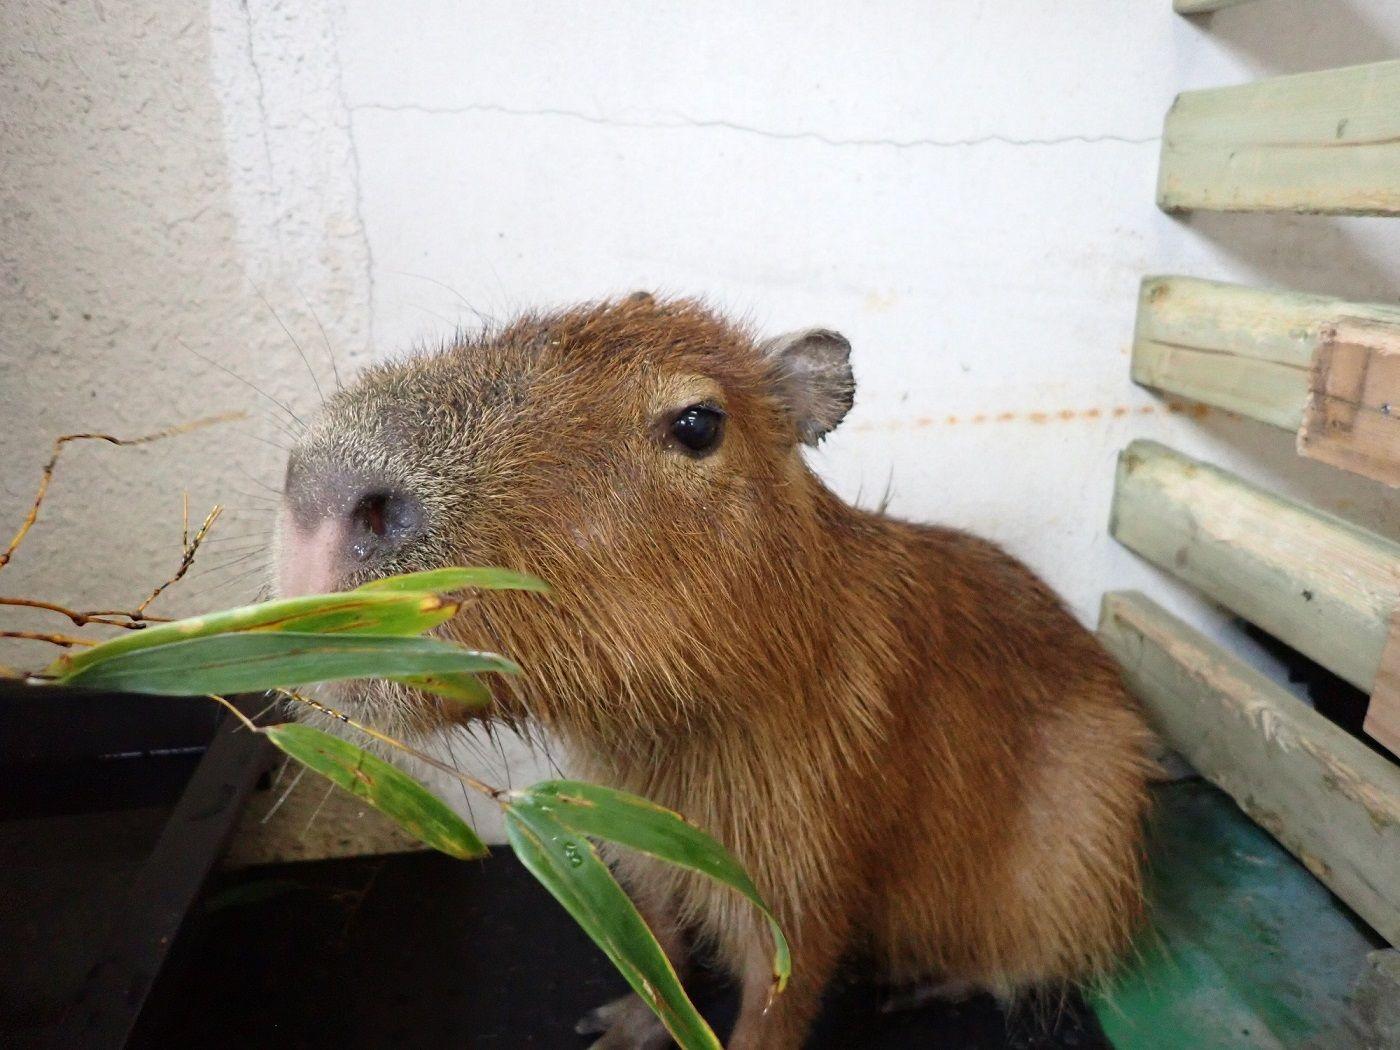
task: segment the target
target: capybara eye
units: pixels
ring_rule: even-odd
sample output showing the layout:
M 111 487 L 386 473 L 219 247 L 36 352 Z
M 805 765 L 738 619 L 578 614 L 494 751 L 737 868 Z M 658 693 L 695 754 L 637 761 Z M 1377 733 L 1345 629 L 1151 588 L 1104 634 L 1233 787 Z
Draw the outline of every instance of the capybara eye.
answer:
M 696 455 L 708 453 L 718 446 L 722 437 L 724 418 L 724 413 L 716 408 L 704 405 L 694 405 L 683 410 L 672 423 L 671 430 L 673 437 L 683 448 Z

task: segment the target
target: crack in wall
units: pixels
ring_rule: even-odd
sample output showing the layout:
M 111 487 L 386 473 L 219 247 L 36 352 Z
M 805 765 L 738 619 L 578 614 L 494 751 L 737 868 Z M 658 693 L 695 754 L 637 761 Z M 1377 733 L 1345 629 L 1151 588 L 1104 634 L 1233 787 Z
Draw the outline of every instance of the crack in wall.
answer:
M 465 115 L 479 113 L 524 117 L 554 117 L 574 120 L 598 126 L 650 130 L 664 130 L 690 128 L 726 130 L 778 141 L 812 141 L 832 147 L 879 147 L 899 149 L 976 147 L 991 144 L 1050 147 L 1073 143 L 1092 144 L 1107 142 L 1136 145 L 1160 142 L 1161 135 L 1134 136 L 1111 133 L 1078 133 L 1055 136 L 1019 138 L 999 133 L 953 138 L 849 138 L 832 136 L 815 130 L 774 130 L 717 118 L 709 119 L 693 118 L 682 115 L 672 120 L 647 120 L 620 118 L 555 107 L 519 108 L 490 103 L 476 103 L 459 106 L 432 106 L 414 103 L 369 103 L 349 105 L 350 112 L 406 112 L 430 115 Z
M 350 157 L 355 217 L 365 254 L 368 301 L 366 311 L 367 330 L 366 335 L 366 352 L 372 354 L 376 327 L 376 266 L 373 246 L 368 236 L 364 205 L 363 173 L 354 119 L 355 108 L 350 103 L 345 87 L 339 28 L 334 13 L 328 15 L 327 23 L 332 43 L 332 60 L 335 72 L 335 90 L 345 114 L 346 135 Z
M 252 14 L 247 0 L 239 0 L 239 7 L 242 12 L 246 33 L 246 46 L 247 60 L 255 81 L 255 100 L 259 115 L 259 126 L 268 172 L 270 186 L 275 189 L 276 182 L 269 128 L 269 121 L 266 106 L 265 88 L 263 76 L 255 54 L 255 33 Z

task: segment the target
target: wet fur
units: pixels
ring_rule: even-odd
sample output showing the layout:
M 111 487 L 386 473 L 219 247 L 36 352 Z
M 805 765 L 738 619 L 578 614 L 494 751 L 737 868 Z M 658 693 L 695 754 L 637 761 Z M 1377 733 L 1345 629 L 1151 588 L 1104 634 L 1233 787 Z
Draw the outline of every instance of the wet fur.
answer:
M 536 572 L 554 584 L 554 596 L 484 595 L 450 627 L 465 642 L 498 646 L 528 670 L 515 688 L 497 687 L 497 718 L 540 723 L 564 742 L 580 775 L 636 792 L 686 813 L 736 852 L 781 917 L 795 949 L 793 984 L 765 1015 L 770 944 L 752 909 L 710 881 L 629 855 L 616 858 L 619 871 L 678 956 L 684 929 L 745 984 L 745 1005 L 731 1047 L 797 1048 L 839 956 L 862 951 L 890 981 L 964 981 L 1004 995 L 1099 975 L 1125 947 L 1141 912 L 1141 825 L 1146 804 L 1146 731 L 1109 658 L 1039 578 L 992 544 L 957 531 L 901 522 L 843 504 L 803 463 L 798 444 L 815 433 L 783 363 L 745 331 L 694 303 L 636 298 L 540 316 L 372 372 L 336 399 L 297 454 L 298 469 L 366 462 L 422 494 L 434 525 L 420 544 L 374 574 L 451 564 L 501 564 Z M 716 394 L 729 416 L 721 450 L 699 461 L 665 446 L 663 421 L 703 390 Z M 457 713 L 405 691 L 370 690 L 360 709 L 397 728 L 429 731 Z M 643 1032 L 618 1032 L 611 1045 L 644 1045 Z

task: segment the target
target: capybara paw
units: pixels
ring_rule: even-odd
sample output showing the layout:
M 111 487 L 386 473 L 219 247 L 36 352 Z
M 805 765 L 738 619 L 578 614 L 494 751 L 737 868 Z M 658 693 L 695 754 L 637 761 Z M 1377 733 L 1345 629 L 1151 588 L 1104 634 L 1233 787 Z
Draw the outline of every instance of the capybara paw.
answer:
M 584 1015 L 575 1025 L 575 1031 L 581 1035 L 601 1035 L 592 1045 L 590 1050 L 658 1050 L 671 1045 L 671 1040 L 663 1025 L 650 1008 L 637 995 L 631 994 L 610 1002 Z

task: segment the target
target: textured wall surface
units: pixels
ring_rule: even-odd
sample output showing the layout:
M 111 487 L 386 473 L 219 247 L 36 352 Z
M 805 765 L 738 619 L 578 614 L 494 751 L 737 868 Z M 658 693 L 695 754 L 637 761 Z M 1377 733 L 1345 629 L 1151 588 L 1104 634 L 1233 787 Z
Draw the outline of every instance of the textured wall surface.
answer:
M 0 387 L 5 423 L 0 473 L 7 519 L 21 514 L 52 434 L 105 427 L 132 433 L 232 406 L 255 412 L 248 424 L 143 449 L 75 448 L 35 538 L 2 578 L 5 590 L 103 604 L 154 583 L 177 557 L 179 491 L 234 505 L 224 549 L 169 606 L 228 600 L 257 580 L 267 513 L 285 436 L 279 410 L 180 347 L 180 341 L 250 378 L 300 413 L 316 403 L 304 363 L 261 297 L 277 311 L 325 384 L 332 381 L 317 316 L 342 368 L 514 309 L 646 288 L 705 296 L 774 330 L 819 323 L 842 329 L 856 346 L 857 408 L 812 461 L 844 496 L 872 504 L 888 490 L 896 514 L 964 526 L 998 539 L 1058 586 L 1087 621 L 1106 587 L 1139 586 L 1215 630 L 1210 610 L 1109 541 L 1105 528 L 1115 452 L 1133 436 L 1152 436 L 1396 536 L 1395 496 L 1294 457 L 1288 435 L 1216 414 L 1178 414 L 1128 381 L 1127 355 L 1139 277 L 1166 271 L 1392 302 L 1400 295 L 1400 222 L 1289 216 L 1163 216 L 1152 204 L 1162 118 L 1176 91 L 1385 58 L 1400 54 L 1400 10 L 1389 0 L 1270 0 L 1187 21 L 1164 0 L 720 4 L 371 2 L 9 3 L 0 9 L 4 118 Z M 513 777 L 539 772 L 510 752 Z
M 306 366 L 272 310 L 289 326 L 325 385 L 333 382 L 326 349 L 311 313 L 319 315 L 344 369 L 367 347 L 368 251 L 355 208 L 352 160 L 333 62 L 301 63 L 298 55 L 334 52 L 325 40 L 253 40 L 240 4 L 16 2 L 0 5 L 0 94 L 3 98 L 3 161 L 0 165 L 0 416 L 0 482 L 5 540 L 22 519 L 55 436 L 81 430 L 133 436 L 214 413 L 245 409 L 248 421 L 139 448 L 69 445 L 36 528 L 0 579 L 0 591 L 88 607 L 127 607 L 174 570 L 180 558 L 181 495 L 189 492 L 192 517 L 221 501 L 229 508 L 190 578 L 152 611 L 177 613 L 250 596 L 261 581 L 259 542 L 268 517 L 268 485 L 280 478 L 279 448 L 295 424 L 269 397 L 305 413 L 316 397 Z M 27 667 L 49 656 L 37 643 L 15 642 L 0 648 L 0 662 Z M 279 50 L 276 93 L 260 80 L 256 44 Z M 329 31 L 325 15 L 296 19 L 297 32 Z M 6 623 L 59 626 L 50 620 L 15 617 L 6 612 Z M 266 398 L 220 369 L 231 369 L 267 392 Z

